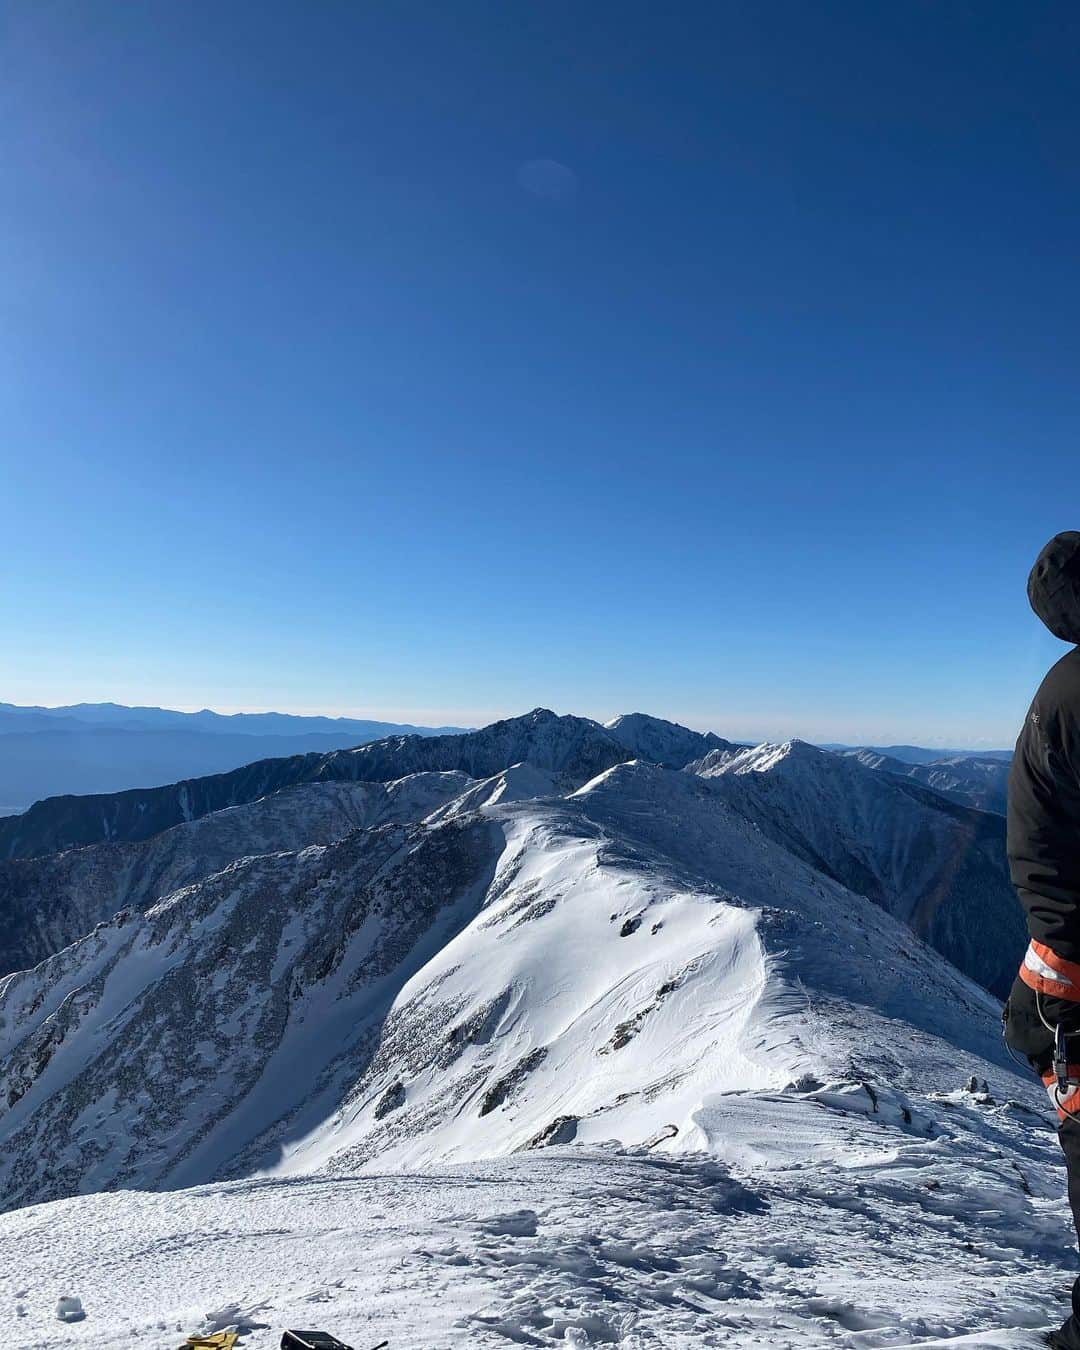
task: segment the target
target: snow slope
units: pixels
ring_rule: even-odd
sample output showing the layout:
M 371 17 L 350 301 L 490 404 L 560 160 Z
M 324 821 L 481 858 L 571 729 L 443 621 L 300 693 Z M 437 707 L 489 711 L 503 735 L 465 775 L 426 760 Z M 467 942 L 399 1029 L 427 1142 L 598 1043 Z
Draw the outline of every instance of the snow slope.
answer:
M 730 1168 L 710 1157 L 600 1148 L 557 1149 L 421 1173 L 245 1180 L 163 1195 L 130 1191 L 73 1199 L 0 1215 L 0 1299 L 9 1343 L 30 1350 L 104 1350 L 121 1343 L 171 1348 L 191 1331 L 240 1326 L 244 1350 L 276 1350 L 284 1327 L 320 1327 L 362 1350 L 388 1337 L 393 1350 L 504 1350 L 509 1345 L 618 1346 L 625 1350 L 674 1350 L 731 1345 L 858 1350 L 918 1344 L 929 1350 L 1038 1350 L 1037 1328 L 1062 1319 L 1074 1262 L 1051 1135 L 1007 1103 L 957 1091 L 918 1103 L 936 1123 L 933 1138 L 798 1096 L 726 1099 L 715 1118 L 735 1147 L 748 1119 L 770 1122 L 772 1150 L 764 1162 Z M 66 1326 L 51 1315 L 58 1296 L 81 1296 L 87 1320 Z
M 780 745 L 762 745 L 733 756 L 719 752 L 696 767 L 733 806 L 774 838 L 829 875 L 870 897 L 910 926 L 969 975 L 1004 997 L 1010 987 L 1027 937 L 1021 912 L 1008 878 L 1003 820 L 997 816 L 961 807 L 910 780 L 869 770 L 855 758 L 837 755 L 797 740 Z

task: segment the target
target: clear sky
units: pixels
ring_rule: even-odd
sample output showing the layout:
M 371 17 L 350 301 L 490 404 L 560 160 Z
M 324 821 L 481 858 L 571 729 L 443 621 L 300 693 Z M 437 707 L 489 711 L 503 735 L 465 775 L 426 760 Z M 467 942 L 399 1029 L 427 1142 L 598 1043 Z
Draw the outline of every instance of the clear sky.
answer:
M 1061 649 L 1026 609 L 1025 572 L 1047 536 L 1080 525 L 1080 100 L 1080 12 L 1074 4 L 904 3 L 396 3 L 14 1 L 0 13 L 0 554 L 0 700 L 53 703 L 92 699 L 477 723 L 541 704 L 602 717 L 639 708 L 731 735 L 1009 745 L 1035 683 Z

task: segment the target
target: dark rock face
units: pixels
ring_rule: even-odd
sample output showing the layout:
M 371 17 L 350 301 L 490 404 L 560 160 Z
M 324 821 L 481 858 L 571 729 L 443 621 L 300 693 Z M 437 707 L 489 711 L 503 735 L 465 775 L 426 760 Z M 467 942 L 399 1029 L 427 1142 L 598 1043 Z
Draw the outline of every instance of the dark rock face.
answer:
M 498 1108 L 511 1099 L 516 1089 L 543 1063 L 547 1056 L 547 1048 L 539 1047 L 520 1060 L 509 1073 L 495 1082 L 485 1094 L 481 1104 L 479 1114 L 483 1116 Z
M 575 1140 L 580 1122 L 578 1117 L 571 1115 L 564 1115 L 556 1118 L 528 1142 L 526 1149 L 531 1149 L 569 1145 Z
M 404 1105 L 406 1098 L 405 1088 L 400 1080 L 396 1080 L 385 1091 L 374 1108 L 374 1115 L 377 1120 L 381 1120 L 387 1115 Z

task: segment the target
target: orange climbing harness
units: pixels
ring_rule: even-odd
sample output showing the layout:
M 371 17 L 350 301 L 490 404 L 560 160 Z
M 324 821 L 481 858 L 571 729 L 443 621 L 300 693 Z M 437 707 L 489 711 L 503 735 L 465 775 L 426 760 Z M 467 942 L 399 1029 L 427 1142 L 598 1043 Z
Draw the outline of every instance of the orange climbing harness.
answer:
M 1019 972 L 1020 979 L 1037 993 L 1066 1000 L 1080 1002 L 1080 963 L 1067 960 L 1059 956 L 1049 947 L 1032 939 L 1025 953 Z

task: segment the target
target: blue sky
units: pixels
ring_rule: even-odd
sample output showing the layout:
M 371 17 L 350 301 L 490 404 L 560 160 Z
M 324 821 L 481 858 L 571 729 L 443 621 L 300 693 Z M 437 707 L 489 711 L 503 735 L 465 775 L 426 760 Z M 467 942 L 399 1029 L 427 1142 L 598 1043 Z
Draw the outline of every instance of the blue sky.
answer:
M 541 704 L 601 716 L 641 708 L 731 735 L 1008 745 L 1036 682 L 1062 649 L 1027 611 L 1023 580 L 1037 549 L 1056 530 L 1080 527 L 1080 271 L 1080 114 L 1074 92 L 1080 12 L 1065 4 L 506 4 L 34 3 L 10 3 L 0 17 L 0 419 L 4 490 L 0 494 L 0 699 L 51 703 L 103 698 L 183 707 L 268 708 L 476 723 Z

